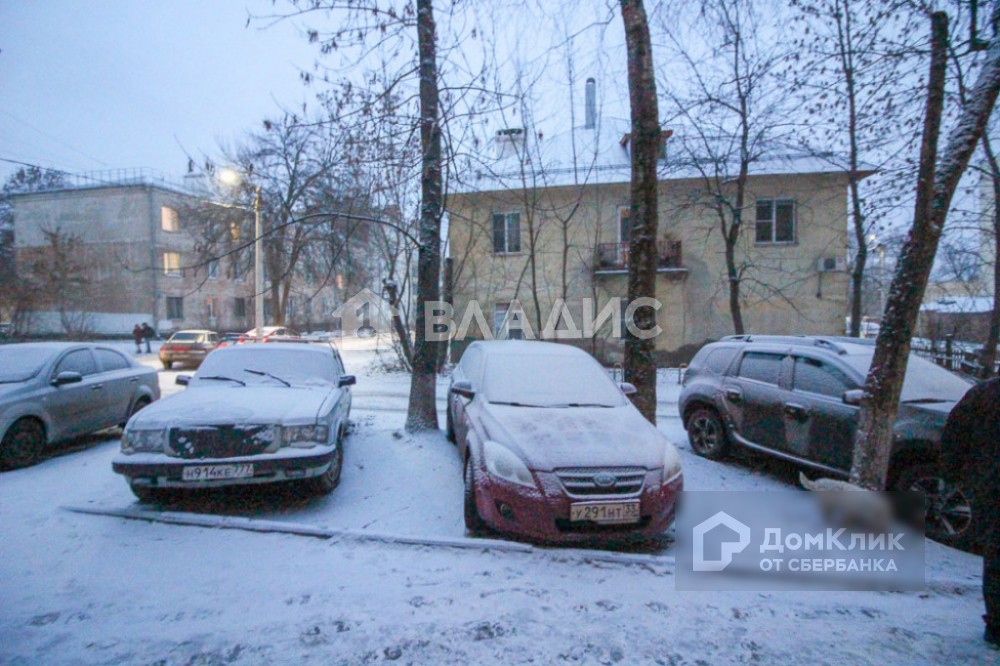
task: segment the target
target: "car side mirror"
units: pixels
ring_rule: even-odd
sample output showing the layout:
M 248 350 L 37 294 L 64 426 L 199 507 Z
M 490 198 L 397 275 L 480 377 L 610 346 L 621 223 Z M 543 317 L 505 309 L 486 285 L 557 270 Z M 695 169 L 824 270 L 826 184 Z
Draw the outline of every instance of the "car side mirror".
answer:
M 81 373 L 73 371 L 65 371 L 58 373 L 51 381 L 52 386 L 60 386 L 68 384 L 79 383 L 82 381 L 82 377 Z
M 356 385 L 357 381 L 355 376 L 349 375 L 341 376 L 338 382 L 338 388 Z
M 845 404 L 857 406 L 861 404 L 865 392 L 861 389 L 852 389 L 845 391 L 842 395 L 842 399 Z
M 454 383 L 451 387 L 451 392 L 465 398 L 470 399 L 474 398 L 475 393 L 470 382 L 463 380 Z
M 626 396 L 630 396 L 638 393 L 638 389 L 636 388 L 634 384 L 627 382 L 623 382 L 619 384 L 622 391 Z
M 188 375 L 178 375 L 175 380 L 175 384 L 183 386 L 188 386 L 192 377 Z

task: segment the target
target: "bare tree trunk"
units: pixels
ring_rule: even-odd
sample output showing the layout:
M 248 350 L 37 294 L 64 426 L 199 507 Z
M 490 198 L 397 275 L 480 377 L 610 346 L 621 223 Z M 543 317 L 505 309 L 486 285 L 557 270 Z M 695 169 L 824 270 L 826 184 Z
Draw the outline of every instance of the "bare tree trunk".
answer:
M 995 375 L 998 341 L 1000 337 L 1000 282 L 1000 165 L 994 152 L 988 135 L 985 131 L 982 138 L 982 143 L 989 167 L 989 173 L 993 205 L 993 217 L 992 221 L 993 233 L 993 301 L 987 337 L 984 343 L 981 362 L 983 367 L 982 376 L 988 378 Z
M 646 14 L 641 0 L 620 0 L 626 38 L 628 61 L 628 78 L 631 114 L 631 191 L 630 214 L 632 220 L 629 251 L 628 296 L 631 303 L 640 298 L 656 298 L 656 237 L 658 224 L 656 162 L 661 135 L 650 37 Z M 632 399 L 640 412 L 652 423 L 656 424 L 656 371 L 654 338 L 640 339 L 629 330 L 625 330 L 624 369 L 625 380 L 635 385 L 639 392 Z M 635 311 L 635 327 L 648 332 L 656 326 L 656 313 L 648 306 Z
M 1000 90 L 1000 39 L 993 40 L 967 104 L 961 112 L 938 168 L 937 149 L 944 98 L 948 42 L 948 17 L 943 11 L 932 14 L 931 61 L 913 226 L 903 249 L 898 269 L 892 284 L 865 389 L 856 437 L 851 475 L 852 482 L 869 489 L 884 489 L 890 458 L 893 428 L 915 324 L 951 200 L 976 145 L 980 140 Z
M 440 269 L 440 233 L 442 202 L 442 158 L 436 54 L 436 29 L 431 0 L 416 0 L 419 68 L 420 128 L 422 157 L 420 226 L 419 232 L 416 327 L 406 429 L 410 431 L 437 429 L 438 425 L 435 395 L 436 385 L 436 366 L 439 342 L 426 340 L 426 307 L 429 302 L 438 300 Z
M 388 279 L 384 281 L 384 288 L 390 305 L 393 309 L 391 316 L 391 324 L 399 342 L 400 349 L 405 363 L 412 368 L 413 357 L 410 347 L 409 333 L 406 328 L 401 315 L 401 308 L 398 287 L 393 280 Z

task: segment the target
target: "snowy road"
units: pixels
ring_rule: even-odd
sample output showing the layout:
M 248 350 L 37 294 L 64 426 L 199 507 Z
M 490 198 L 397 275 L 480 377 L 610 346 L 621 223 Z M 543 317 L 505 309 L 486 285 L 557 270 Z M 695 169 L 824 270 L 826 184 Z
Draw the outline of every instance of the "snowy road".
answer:
M 380 663 L 571 663 L 986 664 L 998 660 L 980 641 L 979 558 L 928 543 L 928 593 L 686 593 L 674 591 L 670 549 L 648 555 L 642 565 L 591 560 L 574 550 L 495 551 L 189 527 L 73 513 L 60 507 L 141 511 L 123 480 L 110 472 L 117 432 L 77 442 L 33 468 L 0 474 L 0 664 L 155 663 L 169 664 Z M 172 504 L 170 511 L 212 516 L 234 516 L 350 532 L 441 540 L 462 539 L 461 471 L 454 448 L 439 434 L 415 437 L 402 432 L 409 378 L 373 369 L 374 353 L 363 348 L 344 350 L 348 371 L 359 375 L 342 484 L 330 497 L 300 500 L 284 492 L 216 493 Z M 692 455 L 674 410 L 676 377 L 661 382 L 660 428 L 680 445 L 688 489 L 788 489 L 793 474 L 781 466 L 750 459 L 720 465 Z M 171 383 L 180 371 L 160 371 L 164 394 L 180 389 Z

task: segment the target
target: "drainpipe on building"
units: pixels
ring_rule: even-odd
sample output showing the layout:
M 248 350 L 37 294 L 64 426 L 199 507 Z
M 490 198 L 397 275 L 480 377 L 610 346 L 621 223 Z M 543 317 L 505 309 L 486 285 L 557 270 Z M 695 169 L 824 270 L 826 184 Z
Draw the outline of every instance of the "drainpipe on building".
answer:
M 159 331 L 157 312 L 157 303 L 158 299 L 157 286 L 157 227 L 154 200 L 154 193 L 152 188 L 148 188 L 148 193 L 150 225 L 150 260 L 152 285 L 151 302 L 151 313 L 152 319 L 151 324 L 158 337 Z

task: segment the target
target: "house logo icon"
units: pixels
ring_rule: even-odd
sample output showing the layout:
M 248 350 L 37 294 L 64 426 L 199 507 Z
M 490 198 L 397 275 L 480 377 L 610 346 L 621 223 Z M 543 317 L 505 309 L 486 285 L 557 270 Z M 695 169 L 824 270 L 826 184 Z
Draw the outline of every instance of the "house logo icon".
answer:
M 389 330 L 392 318 L 399 311 L 386 300 L 368 288 L 364 288 L 330 313 L 333 317 L 340 320 L 342 330 L 344 334 L 358 334 L 366 330 L 372 332 Z
M 751 536 L 751 531 L 750 527 L 721 510 L 711 517 L 695 526 L 693 530 L 693 571 L 716 572 L 722 571 L 731 564 L 734 556 L 746 549 L 750 542 Z M 720 527 L 724 527 L 735 533 L 737 539 L 722 541 L 719 559 L 705 559 L 705 542 L 707 534 Z

